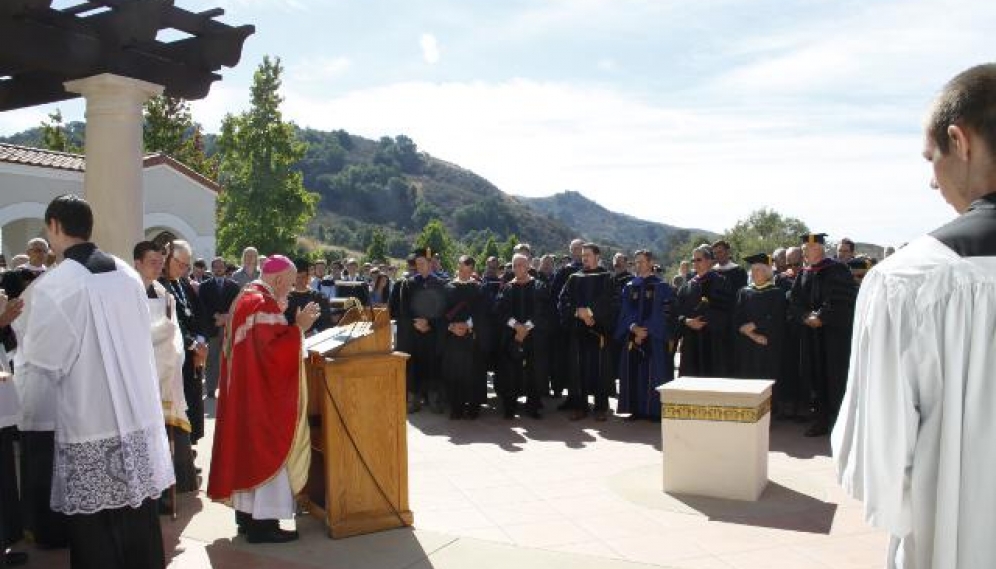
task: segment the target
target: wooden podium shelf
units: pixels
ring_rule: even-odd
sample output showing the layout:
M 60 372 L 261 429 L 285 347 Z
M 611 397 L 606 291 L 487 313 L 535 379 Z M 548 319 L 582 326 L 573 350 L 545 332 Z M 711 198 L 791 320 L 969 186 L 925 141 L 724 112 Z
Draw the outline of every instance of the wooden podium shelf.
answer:
M 312 514 L 325 519 L 331 538 L 339 538 L 411 525 L 414 517 L 408 506 L 408 480 L 406 394 L 406 354 L 391 351 L 391 325 L 386 310 L 376 308 L 370 311 L 347 313 L 338 326 L 306 339 L 306 368 L 309 391 L 309 421 L 311 426 L 312 464 L 304 497 Z

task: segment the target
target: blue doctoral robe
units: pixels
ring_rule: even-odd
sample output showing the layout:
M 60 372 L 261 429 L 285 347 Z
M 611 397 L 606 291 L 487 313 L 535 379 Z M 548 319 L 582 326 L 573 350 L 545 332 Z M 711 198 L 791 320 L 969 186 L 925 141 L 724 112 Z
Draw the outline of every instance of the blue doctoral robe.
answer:
M 667 347 L 672 335 L 669 325 L 673 294 L 670 286 L 654 275 L 645 278 L 639 277 L 634 278 L 622 289 L 620 311 L 615 337 L 622 344 L 619 373 L 620 381 L 620 392 L 617 412 L 630 413 L 637 417 L 660 418 L 661 413 L 658 386 L 673 379 L 673 360 Z M 648 337 L 639 345 L 635 343 L 633 333 L 629 330 L 632 325 L 648 327 Z

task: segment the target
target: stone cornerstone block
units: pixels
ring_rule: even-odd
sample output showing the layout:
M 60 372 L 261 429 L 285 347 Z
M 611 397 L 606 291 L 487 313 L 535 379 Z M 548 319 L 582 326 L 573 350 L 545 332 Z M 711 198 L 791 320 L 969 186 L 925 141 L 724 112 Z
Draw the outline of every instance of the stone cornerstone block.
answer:
M 771 391 L 774 381 L 718 378 L 681 377 L 658 388 L 661 395 L 664 474 L 664 492 L 753 501 L 758 499 L 767 484 Z

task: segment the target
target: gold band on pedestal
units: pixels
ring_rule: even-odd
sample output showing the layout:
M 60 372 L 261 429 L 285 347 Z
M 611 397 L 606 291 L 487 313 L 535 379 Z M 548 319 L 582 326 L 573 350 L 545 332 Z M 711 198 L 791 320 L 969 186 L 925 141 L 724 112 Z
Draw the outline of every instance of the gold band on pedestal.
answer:
M 679 420 L 691 420 L 746 423 L 755 423 L 761 420 L 771 410 L 771 401 L 768 397 L 756 407 L 748 407 L 669 403 L 663 403 L 662 415 L 664 419 Z

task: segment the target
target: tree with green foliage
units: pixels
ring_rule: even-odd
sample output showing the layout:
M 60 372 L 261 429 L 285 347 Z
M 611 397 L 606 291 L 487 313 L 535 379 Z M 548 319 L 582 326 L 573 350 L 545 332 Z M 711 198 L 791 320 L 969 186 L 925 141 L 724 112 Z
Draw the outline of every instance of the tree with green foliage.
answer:
M 377 228 L 372 231 L 369 245 L 366 250 L 366 258 L 368 262 L 384 262 L 387 258 L 387 252 L 386 237 L 384 233 L 381 229 Z
M 510 262 L 514 253 L 514 248 L 519 242 L 518 237 L 514 234 L 510 234 L 504 244 L 499 247 L 500 257 L 504 263 Z
M 247 245 L 256 246 L 262 254 L 285 253 L 293 250 L 297 238 L 314 215 L 318 196 L 306 191 L 302 182 L 302 173 L 294 168 L 306 152 L 305 145 L 296 139 L 293 126 L 283 121 L 279 106 L 283 99 L 278 93 L 283 69 L 279 57 L 271 60 L 267 55 L 255 73 L 251 93 L 251 109 L 238 115 L 225 115 L 218 141 L 220 183 L 226 189 L 220 194 L 218 202 L 218 250 L 225 254 L 235 254 Z
M 55 151 L 71 153 L 78 153 L 83 152 L 81 148 L 73 143 L 69 134 L 67 126 L 64 123 L 60 108 L 56 110 L 48 115 L 49 121 L 41 124 L 42 136 L 41 144 L 43 148 Z
M 419 195 L 415 200 L 415 207 L 412 216 L 412 221 L 415 227 L 424 227 L 434 220 L 438 220 L 442 219 L 443 215 L 442 211 L 434 204 L 426 200 Z
M 730 243 L 732 256 L 738 260 L 757 253 L 764 252 L 769 254 L 779 247 L 787 247 L 798 244 L 800 235 L 810 233 L 807 225 L 799 219 L 783 216 L 774 210 L 766 209 L 761 209 L 753 212 L 745 219 L 739 221 L 730 229 L 724 233 L 723 238 Z
M 217 159 L 206 157 L 201 127 L 193 121 L 189 102 L 183 99 L 161 95 L 148 99 L 143 108 L 144 121 L 143 130 L 144 147 L 146 152 L 160 152 L 171 157 L 210 179 L 217 179 Z
M 484 246 L 481 253 L 482 261 L 492 256 L 498 257 L 502 254 L 495 240 L 494 236 L 490 236 Z
M 452 239 L 442 222 L 438 220 L 433 220 L 427 224 L 417 238 L 415 244 L 415 249 L 419 248 L 430 247 L 433 253 L 439 253 L 442 267 L 451 273 L 455 269 L 455 247 Z

